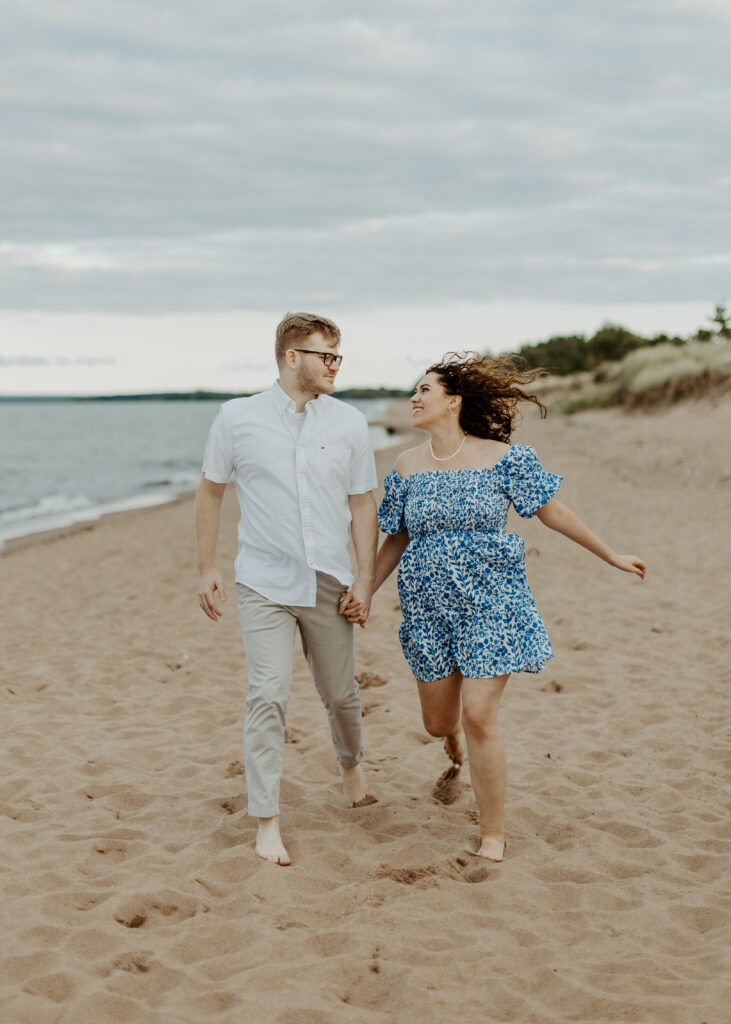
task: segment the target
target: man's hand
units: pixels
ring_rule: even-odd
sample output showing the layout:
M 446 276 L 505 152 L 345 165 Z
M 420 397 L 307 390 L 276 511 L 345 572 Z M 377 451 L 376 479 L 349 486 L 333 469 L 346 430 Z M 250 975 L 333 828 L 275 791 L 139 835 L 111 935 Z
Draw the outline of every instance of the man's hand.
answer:
M 367 622 L 374 588 L 376 551 L 378 534 L 377 513 L 373 492 L 349 495 L 348 502 L 352 517 L 351 532 L 358 570 L 358 574 L 349 592 L 341 597 L 340 612 L 351 622 L 356 622 L 364 628 Z
M 216 593 L 219 593 L 222 603 L 226 601 L 221 574 L 215 569 L 216 545 L 222 503 L 226 485 L 209 480 L 203 474 L 196 493 L 195 514 L 196 538 L 198 553 L 198 566 L 200 574 L 198 593 L 200 607 L 209 618 L 215 621 L 223 614 L 216 600 Z
M 345 616 L 350 622 L 357 623 L 364 629 L 369 618 L 373 589 L 372 581 L 356 580 L 350 591 L 343 593 L 340 600 L 339 613 Z
M 221 574 L 215 568 L 201 573 L 198 590 L 198 597 L 200 606 L 206 615 L 215 622 L 223 613 L 216 600 L 216 594 L 220 595 L 221 603 L 226 601 Z

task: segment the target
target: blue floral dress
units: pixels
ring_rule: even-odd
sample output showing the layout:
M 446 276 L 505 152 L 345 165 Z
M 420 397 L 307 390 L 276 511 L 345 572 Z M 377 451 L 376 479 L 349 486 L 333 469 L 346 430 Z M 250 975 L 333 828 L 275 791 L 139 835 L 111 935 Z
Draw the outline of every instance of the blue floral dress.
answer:
M 562 477 L 543 470 L 533 447 L 516 443 L 495 466 L 488 469 L 417 472 L 404 478 L 392 470 L 385 479 L 385 495 L 379 509 L 379 527 L 389 535 L 408 529 L 410 541 L 399 562 L 398 585 L 403 619 L 399 633 L 402 649 L 414 675 L 420 682 L 446 678 L 459 668 L 467 678 L 486 678 L 519 671 L 538 672 L 552 656 L 551 644 L 526 581 L 523 537 L 505 531 L 509 503 L 526 519 L 546 504 L 561 486 Z

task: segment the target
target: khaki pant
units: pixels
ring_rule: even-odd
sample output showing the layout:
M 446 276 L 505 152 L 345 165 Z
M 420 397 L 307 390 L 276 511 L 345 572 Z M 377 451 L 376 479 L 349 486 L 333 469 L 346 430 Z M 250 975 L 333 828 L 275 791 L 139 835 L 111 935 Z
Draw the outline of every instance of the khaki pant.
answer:
M 293 646 L 295 631 L 299 629 L 303 648 L 319 695 L 327 711 L 336 758 L 342 766 L 357 765 L 362 757 L 361 726 L 361 704 L 357 684 L 354 678 L 353 625 L 338 613 L 339 598 L 344 588 L 334 577 L 318 572 L 316 607 L 281 605 L 269 600 L 245 585 L 237 583 L 238 608 L 246 653 L 249 690 L 244 729 L 244 750 L 249 814 L 258 817 L 271 817 L 279 814 L 279 789 L 283 761 L 285 716 L 293 680 Z

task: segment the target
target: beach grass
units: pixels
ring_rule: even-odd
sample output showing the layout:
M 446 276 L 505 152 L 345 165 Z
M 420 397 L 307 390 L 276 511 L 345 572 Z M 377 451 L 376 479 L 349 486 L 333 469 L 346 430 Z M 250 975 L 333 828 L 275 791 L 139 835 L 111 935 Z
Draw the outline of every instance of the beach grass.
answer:
M 535 384 L 533 391 L 547 403 L 552 411 L 565 414 L 614 406 L 634 408 L 668 404 L 682 398 L 718 393 L 726 390 L 731 382 L 731 344 L 727 341 L 711 342 L 690 342 L 682 346 L 663 344 L 641 348 L 614 362 L 603 363 L 593 373 L 581 372 L 564 377 L 548 376 Z

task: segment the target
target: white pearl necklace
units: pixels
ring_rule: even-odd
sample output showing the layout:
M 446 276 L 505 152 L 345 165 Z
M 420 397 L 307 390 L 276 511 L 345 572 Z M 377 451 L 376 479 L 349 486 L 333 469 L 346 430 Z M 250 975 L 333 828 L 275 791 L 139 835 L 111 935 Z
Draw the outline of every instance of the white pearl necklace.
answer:
M 451 455 L 444 457 L 438 457 L 434 454 L 431 438 L 429 438 L 429 447 L 431 456 L 434 460 L 439 462 L 448 461 L 455 457 L 461 450 L 465 442 L 467 434 L 466 436 L 466 432 L 463 436 L 462 440 L 458 447 Z

